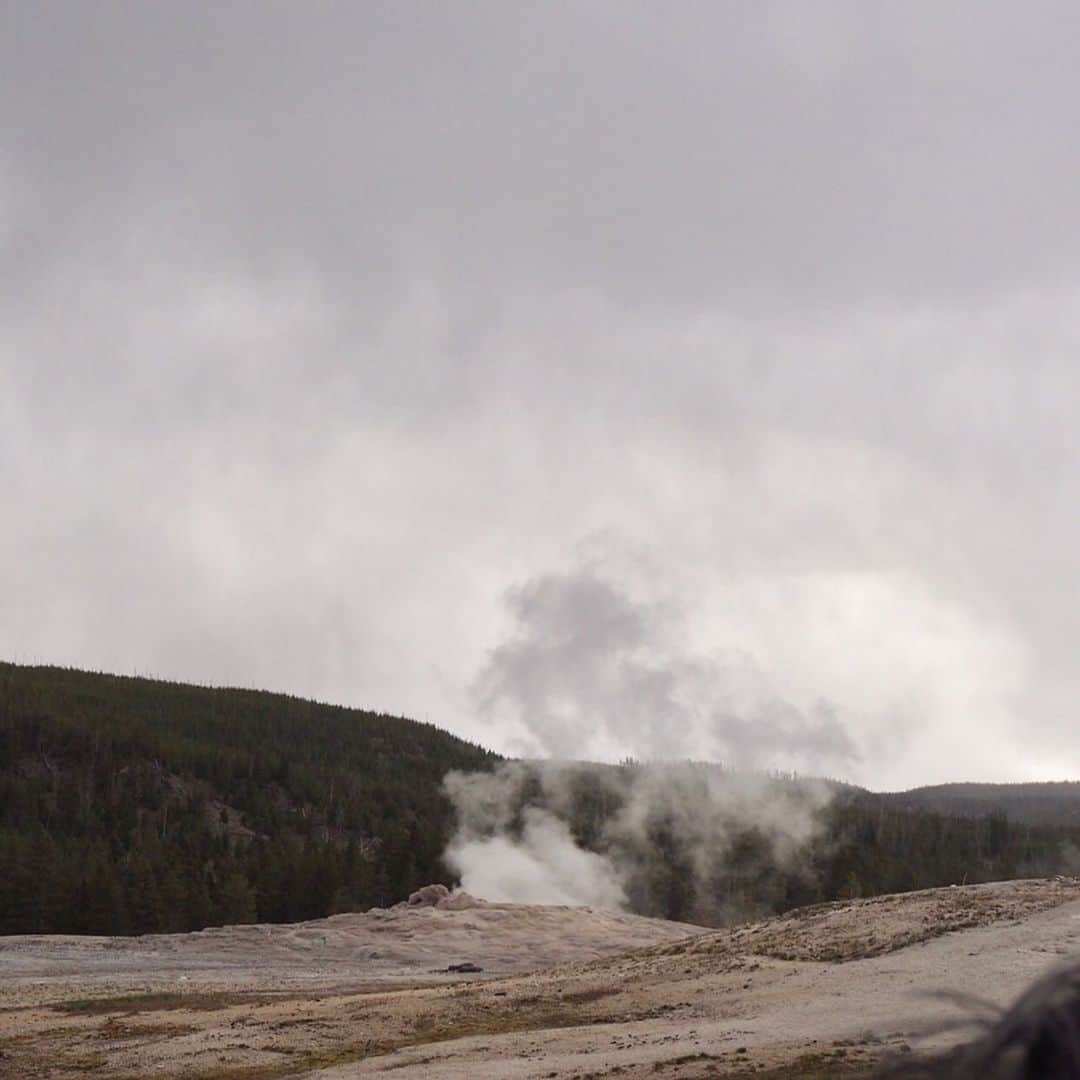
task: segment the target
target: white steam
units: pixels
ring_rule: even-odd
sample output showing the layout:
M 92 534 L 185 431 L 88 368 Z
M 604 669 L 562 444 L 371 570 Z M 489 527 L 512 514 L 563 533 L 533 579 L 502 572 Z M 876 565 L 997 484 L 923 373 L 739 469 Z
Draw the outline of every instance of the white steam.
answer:
M 626 905 L 626 896 L 617 871 L 607 858 L 578 847 L 565 823 L 543 809 L 529 806 L 524 812 L 524 824 L 520 837 L 515 839 L 504 833 L 483 837 L 457 834 L 444 857 L 462 879 L 463 888 L 472 894 L 497 901 L 598 907 L 618 909 Z
M 497 901 L 563 904 L 632 909 L 644 913 L 676 916 L 713 924 L 769 906 L 768 888 L 783 874 L 799 874 L 805 867 L 803 855 L 822 827 L 821 812 L 832 796 L 825 782 L 729 772 L 717 767 L 689 763 L 615 766 L 581 763 L 507 762 L 492 773 L 449 773 L 444 785 L 457 813 L 458 827 L 445 856 L 467 891 Z

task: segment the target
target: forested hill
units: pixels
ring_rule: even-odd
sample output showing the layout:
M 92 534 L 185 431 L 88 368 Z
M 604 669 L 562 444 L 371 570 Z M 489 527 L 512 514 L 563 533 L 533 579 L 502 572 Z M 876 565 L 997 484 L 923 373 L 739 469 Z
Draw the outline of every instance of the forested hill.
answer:
M 78 932 L 118 934 L 190 930 L 221 923 L 294 921 L 398 902 L 423 883 L 451 880 L 440 858 L 455 822 L 441 785 L 447 771 L 492 769 L 501 758 L 425 723 L 262 692 L 203 688 L 160 681 L 0 663 L 0 933 Z M 564 764 L 559 807 L 578 842 L 615 860 L 626 876 L 630 907 L 639 913 L 703 923 L 722 923 L 822 901 L 957 883 L 1042 875 L 1080 870 L 1080 829 L 1063 813 L 1076 785 L 956 785 L 883 796 L 838 783 L 800 855 L 777 863 L 765 831 L 744 818 L 724 824 L 707 846 L 676 810 L 679 800 L 657 799 L 632 838 L 611 834 L 640 765 Z M 779 805 L 798 805 L 798 777 L 773 776 L 767 782 Z M 683 770 L 688 795 L 726 775 L 721 765 Z M 545 806 L 544 785 L 539 781 L 522 786 L 516 826 L 521 828 L 527 806 Z
M 423 883 L 448 879 L 439 859 L 452 825 L 451 808 L 439 790 L 449 769 L 488 769 L 498 757 L 426 723 L 263 692 L 205 688 L 160 681 L 0 663 L 0 933 L 61 931 L 115 933 L 186 930 L 228 921 L 290 921 L 397 901 Z
M 1004 814 L 1013 822 L 1040 825 L 1080 826 L 1080 782 L 1073 781 L 1030 783 L 952 783 L 918 788 L 879 796 L 890 805 L 913 810 L 927 810 L 956 816 L 971 817 L 993 814 Z

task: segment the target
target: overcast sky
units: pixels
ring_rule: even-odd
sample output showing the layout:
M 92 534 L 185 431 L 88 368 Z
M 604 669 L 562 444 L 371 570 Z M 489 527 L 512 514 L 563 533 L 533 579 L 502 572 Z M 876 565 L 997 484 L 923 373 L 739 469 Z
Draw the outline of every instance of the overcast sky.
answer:
M 952 779 L 1075 778 L 1080 771 L 1080 140 L 1076 136 L 1080 10 L 1074 3 L 709 2 L 124 4 L 3 0 L 0 24 L 0 657 L 263 688 L 425 718 L 505 752 L 604 757 L 695 756 L 829 773 L 881 788 Z

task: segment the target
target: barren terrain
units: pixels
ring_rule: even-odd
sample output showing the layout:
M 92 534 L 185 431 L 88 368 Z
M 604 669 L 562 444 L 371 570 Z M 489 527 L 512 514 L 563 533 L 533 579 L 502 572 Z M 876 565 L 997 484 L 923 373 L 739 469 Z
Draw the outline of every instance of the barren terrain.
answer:
M 605 911 L 501 904 L 406 906 L 296 925 L 221 928 L 194 934 L 129 938 L 24 937 L 0 939 L 0 1077 L 35 1079 L 70 1077 L 248 1080 L 276 1077 L 340 1080 L 388 1073 L 395 1077 L 507 1078 L 769 1075 L 815 1077 L 863 1074 L 880 1056 L 956 1037 L 927 1030 L 960 1013 L 960 1007 L 926 992 L 951 989 L 1005 1004 L 1041 972 L 1080 949 L 1080 879 L 1056 879 L 961 887 L 823 905 L 719 932 Z M 480 973 L 453 974 L 438 970 L 469 961 L 485 969 Z

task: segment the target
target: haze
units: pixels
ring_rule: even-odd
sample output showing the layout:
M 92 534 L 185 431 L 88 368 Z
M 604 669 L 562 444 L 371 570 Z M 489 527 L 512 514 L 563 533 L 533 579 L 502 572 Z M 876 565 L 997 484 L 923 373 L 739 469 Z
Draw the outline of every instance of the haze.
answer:
M 567 756 L 701 757 L 835 775 L 883 789 L 947 779 L 1063 778 L 1077 775 L 1080 525 L 1076 420 L 1080 401 L 1080 144 L 1075 138 L 1080 10 L 1067 3 L 679 3 L 79 4 L 6 2 L 0 10 L 0 656 L 275 690 L 425 718 L 507 753 Z

